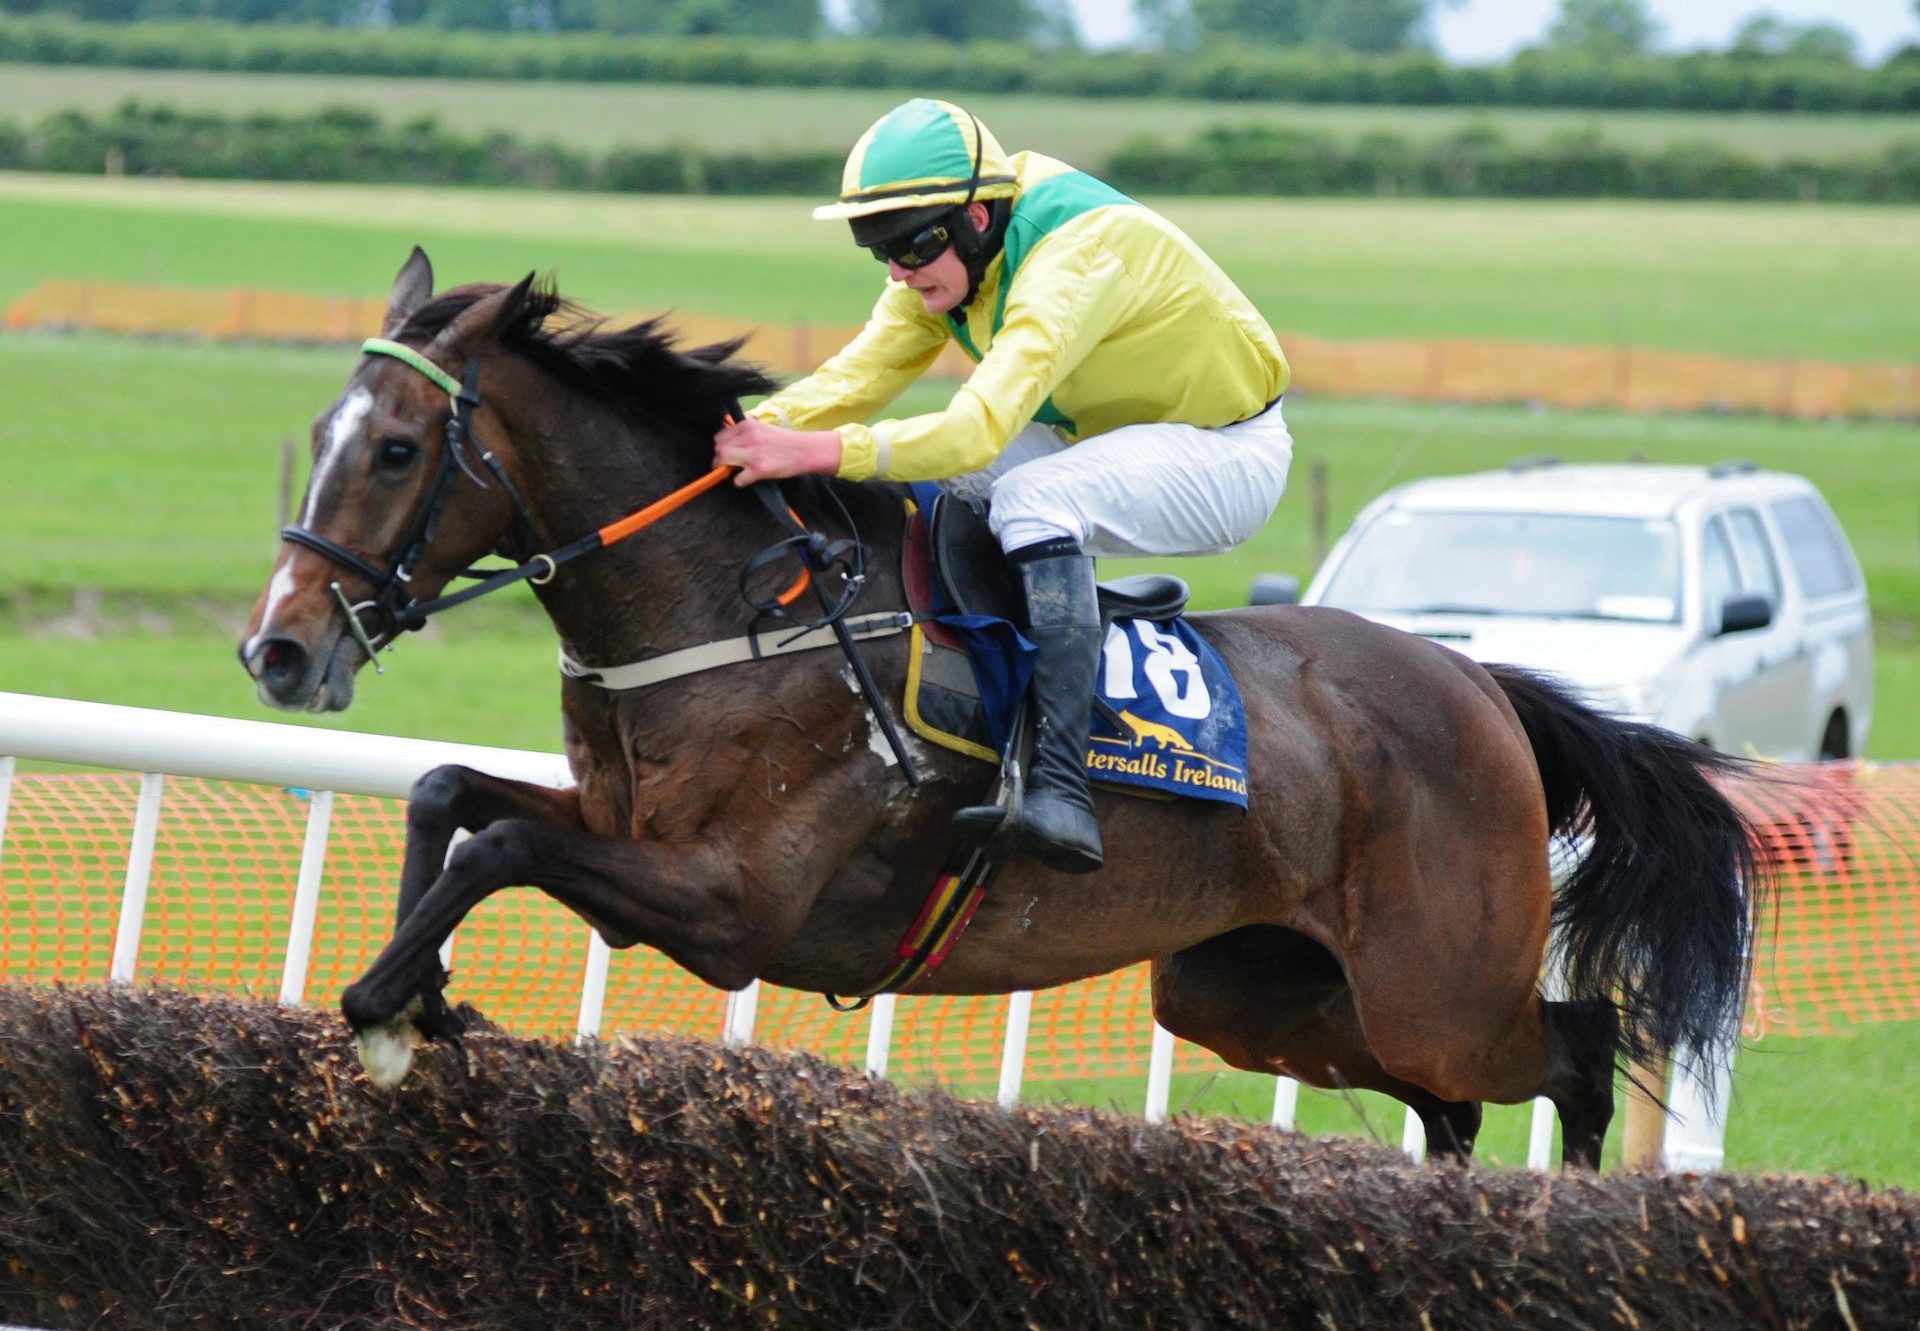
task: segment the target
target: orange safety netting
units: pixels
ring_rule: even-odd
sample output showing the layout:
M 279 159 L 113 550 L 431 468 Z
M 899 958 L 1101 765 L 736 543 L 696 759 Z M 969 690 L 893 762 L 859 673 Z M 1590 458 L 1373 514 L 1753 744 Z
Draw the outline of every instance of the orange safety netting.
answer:
M 1281 336 L 1299 391 L 1329 395 L 1478 403 L 1535 402 L 1570 408 L 1609 407 L 1632 411 L 1750 411 L 1805 418 L 1844 416 L 1912 418 L 1920 415 L 1920 362 L 1847 365 L 1794 359 L 1745 359 L 1626 347 L 1563 346 L 1462 339 L 1373 339 L 1334 341 L 1291 332 Z M 204 291 L 146 285 L 46 280 L 13 303 L 0 319 L 6 329 L 73 328 L 132 333 L 282 341 L 341 342 L 378 334 L 385 302 L 239 288 Z M 671 321 L 692 342 L 745 338 L 746 357 L 785 373 L 808 373 L 855 336 L 858 327 L 783 325 L 674 313 Z M 972 365 L 956 343 L 948 344 L 931 373 L 960 378 Z
M 1774 869 L 1772 899 L 1761 904 L 1753 978 L 1747 1010 L 1747 1033 L 1826 1034 L 1852 1026 L 1920 1017 L 1920 764 L 1831 764 L 1781 770 L 1786 779 L 1741 784 L 1735 796 L 1762 831 L 1763 849 Z
M 1780 870 L 1775 911 L 1763 919 L 1747 1033 L 1814 1034 L 1920 1014 L 1920 766 L 1833 765 L 1805 771 L 1799 784 L 1742 788 Z M 170 777 L 165 782 L 136 974 L 142 980 L 271 997 L 279 993 L 310 799 L 304 792 Z M 141 781 L 137 775 L 21 774 L 14 779 L 0 860 L 0 980 L 98 983 L 109 975 Z M 481 905 L 455 935 L 453 994 L 517 1033 L 561 1037 L 575 1031 L 587 956 L 586 926 L 542 894 L 524 889 L 500 893 Z M 405 821 L 399 800 L 336 797 L 304 1001 L 326 1006 L 368 965 L 390 931 Z M 1043 1082 L 1145 1075 L 1153 1028 L 1146 966 L 1034 995 L 1025 1076 Z M 984 1090 L 997 1082 L 1007 1009 L 1003 998 L 905 997 L 898 1003 L 888 1069 L 897 1079 Z M 727 1000 L 655 952 L 640 947 L 612 956 L 602 1034 L 669 1032 L 718 1039 Z M 858 1066 L 866 1057 L 870 1015 L 836 1013 L 818 995 L 761 987 L 755 1041 Z M 1216 1069 L 1214 1055 L 1184 1043 L 1176 1048 L 1177 1071 Z

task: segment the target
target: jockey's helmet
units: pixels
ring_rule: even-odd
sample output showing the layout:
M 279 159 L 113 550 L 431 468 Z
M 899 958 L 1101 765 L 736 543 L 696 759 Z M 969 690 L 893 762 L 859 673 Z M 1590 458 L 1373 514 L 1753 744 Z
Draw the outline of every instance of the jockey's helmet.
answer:
M 951 243 L 967 263 L 975 288 L 1003 233 L 1010 198 L 1018 191 L 1013 165 L 988 128 L 964 108 L 941 100 L 918 98 L 897 106 L 870 127 L 855 144 L 845 166 L 839 200 L 813 210 L 816 220 L 848 219 L 855 243 L 912 268 L 934 260 Z M 985 231 L 976 232 L 964 211 L 973 202 L 987 203 L 991 220 Z

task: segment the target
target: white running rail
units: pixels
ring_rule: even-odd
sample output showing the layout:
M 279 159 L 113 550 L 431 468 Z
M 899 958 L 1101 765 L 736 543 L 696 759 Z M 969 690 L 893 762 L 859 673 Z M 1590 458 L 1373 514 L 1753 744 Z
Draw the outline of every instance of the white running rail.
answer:
M 16 759 L 46 760 L 142 773 L 141 789 L 109 981 L 130 983 L 136 972 L 151 856 L 168 774 L 313 791 L 279 996 L 288 1005 L 302 1002 L 335 793 L 404 798 L 420 775 L 437 766 L 455 762 L 497 775 L 562 788 L 573 783 L 564 758 L 555 754 L 309 728 L 0 692 L 0 851 L 4 851 L 8 805 Z M 1687 1120 L 1677 1141 L 1670 1133 L 1669 1161 L 1680 1168 L 1717 1168 L 1726 1109 L 1723 1074 L 1717 1099 L 1677 1082 L 1674 1104 Z M 1023 1074 L 1032 994 L 1009 995 L 998 1099 L 1003 1106 L 1018 1102 Z M 595 934 L 590 937 L 576 1028 L 581 1039 L 599 1034 L 609 967 L 608 947 Z M 1175 1038 L 1154 1022 L 1145 1113 L 1150 1122 L 1168 1115 Z M 727 996 L 719 1027 L 726 1043 L 746 1043 L 753 1038 L 758 982 Z M 873 1002 L 865 1067 L 875 1075 L 885 1075 L 895 1008 L 891 995 Z M 1538 1101 L 1527 1162 L 1546 1169 L 1551 1138 L 1551 1105 Z M 1279 1077 L 1271 1120 L 1277 1126 L 1292 1127 L 1299 1086 Z M 1418 1159 L 1426 1147 L 1418 1118 L 1407 1112 L 1402 1147 Z

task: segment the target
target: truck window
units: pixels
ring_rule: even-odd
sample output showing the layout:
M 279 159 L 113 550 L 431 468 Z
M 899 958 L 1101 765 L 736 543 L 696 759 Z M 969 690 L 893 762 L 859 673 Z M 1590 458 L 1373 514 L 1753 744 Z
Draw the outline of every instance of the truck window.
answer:
M 1726 514 L 1742 576 L 1742 588 L 1749 593 L 1768 596 L 1777 612 L 1783 603 L 1780 572 L 1768 537 L 1758 514 L 1750 508 L 1736 508 Z
M 1856 590 L 1858 583 L 1855 566 L 1836 525 L 1824 506 L 1811 497 L 1802 496 L 1774 501 L 1770 507 L 1784 537 L 1788 556 L 1804 592 L 1809 599 L 1818 599 Z

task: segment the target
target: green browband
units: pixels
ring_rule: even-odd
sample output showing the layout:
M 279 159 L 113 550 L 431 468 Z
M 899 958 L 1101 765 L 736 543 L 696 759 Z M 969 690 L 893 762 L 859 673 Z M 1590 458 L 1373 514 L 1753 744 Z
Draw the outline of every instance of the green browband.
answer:
M 361 345 L 362 354 L 387 356 L 406 363 L 427 377 L 452 397 L 457 397 L 461 386 L 450 375 L 419 352 L 398 342 L 378 337 L 366 339 Z

